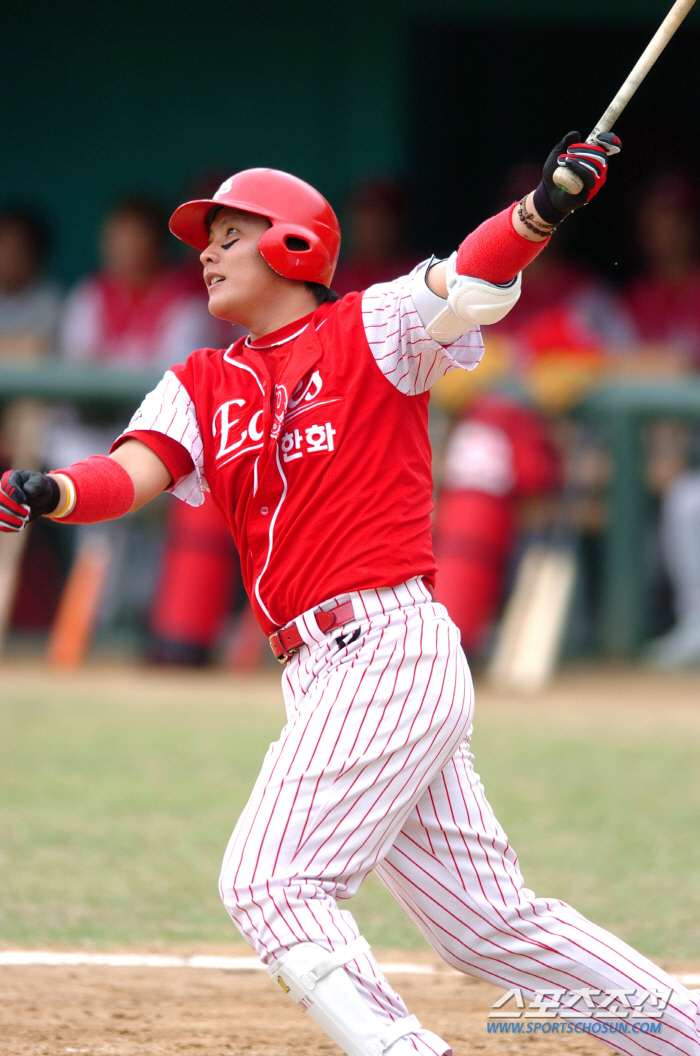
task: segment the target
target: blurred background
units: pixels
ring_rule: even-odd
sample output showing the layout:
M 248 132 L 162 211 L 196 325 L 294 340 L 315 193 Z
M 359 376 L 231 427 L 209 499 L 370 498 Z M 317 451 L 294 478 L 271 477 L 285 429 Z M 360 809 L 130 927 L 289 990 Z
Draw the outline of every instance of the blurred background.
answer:
M 475 225 L 533 189 L 552 146 L 571 128 L 589 133 L 667 11 L 667 0 L 372 0 L 204 6 L 191 0 L 28 1 L 8 5 L 3 18 L 0 162 L 0 465 L 52 468 L 107 449 L 164 369 L 200 346 L 226 347 L 240 334 L 208 316 L 197 258 L 167 234 L 167 216 L 180 201 L 209 194 L 232 172 L 257 165 L 284 168 L 318 186 L 340 215 L 345 240 L 334 286 L 342 294 L 403 273 L 431 254 L 448 255 Z M 486 355 L 477 372 L 447 377 L 430 399 L 435 468 L 437 591 L 457 623 L 471 664 L 512 688 L 543 688 L 558 660 L 584 662 L 597 706 L 584 723 L 571 711 L 547 718 L 565 699 L 586 707 L 572 675 L 563 696 L 504 712 L 496 697 L 479 746 L 499 813 L 524 847 L 529 873 L 655 954 L 689 958 L 698 936 L 697 855 L 683 835 L 698 804 L 694 686 L 657 674 L 700 665 L 700 184 L 700 13 L 693 11 L 618 123 L 624 149 L 600 198 L 568 220 L 525 276 L 521 302 L 502 324 L 485 330 Z M 1 935 L 13 942 L 134 942 L 142 938 L 234 940 L 212 888 L 220 849 L 280 719 L 273 661 L 242 592 L 233 545 L 211 504 L 195 511 L 165 496 L 117 525 L 79 529 L 39 521 L 21 537 L 0 540 L 0 636 L 8 682 L 0 743 L 8 792 L 7 896 Z M 511 652 L 518 652 L 517 587 L 522 603 L 544 592 L 546 655 L 533 677 L 506 677 L 495 662 L 503 616 L 511 612 Z M 421 942 L 375 885 L 361 921 L 381 944 Z M 667 735 L 634 711 L 676 693 L 689 705 Z M 524 557 L 563 556 L 554 580 L 523 581 Z M 610 659 L 634 664 L 630 682 L 594 682 Z M 103 661 L 59 685 L 35 661 L 47 657 L 50 671 Z M 113 818 L 108 838 L 91 815 L 95 806 Z M 593 860 L 606 878 L 604 893 L 584 871 Z M 606 704 L 627 701 L 611 727 Z M 180 669 L 145 672 L 133 662 Z
M 0 188 L 0 360 L 4 414 L 2 462 L 56 466 L 107 447 L 162 369 L 201 345 L 226 346 L 239 334 L 208 316 L 196 257 L 166 234 L 167 215 L 183 199 L 210 194 L 232 171 L 261 164 L 288 169 L 320 188 L 340 214 L 345 234 L 335 286 L 342 293 L 396 276 L 430 254 L 447 255 L 477 223 L 533 188 L 548 150 L 572 126 L 586 135 L 635 61 L 665 10 L 665 3 L 619 0 L 576 7 L 549 2 L 406 2 L 240 5 L 204 15 L 194 2 L 53 5 L 36 1 L 11 7 L 4 31 Z M 694 542 L 700 509 L 700 477 L 695 473 L 700 391 L 694 387 L 700 356 L 700 277 L 697 235 L 700 18 L 692 14 L 619 122 L 625 146 L 603 195 L 569 220 L 527 275 L 521 303 L 503 323 L 487 330 L 485 363 L 473 376 L 448 379 L 434 394 L 432 420 L 437 488 L 436 545 L 443 575 L 438 591 L 460 626 L 466 651 L 475 663 L 487 662 L 521 555 L 534 540 L 565 543 L 576 559 L 575 587 L 560 619 L 565 656 L 638 655 L 663 668 L 700 662 L 700 555 Z M 265 655 L 240 587 L 235 555 L 215 511 L 180 509 L 167 497 L 124 525 L 76 532 L 43 523 L 34 527 L 23 554 L 6 559 L 0 611 L 6 650 L 42 650 L 53 627 L 53 657 L 75 664 L 92 648 L 147 656 L 153 662 L 258 666 Z

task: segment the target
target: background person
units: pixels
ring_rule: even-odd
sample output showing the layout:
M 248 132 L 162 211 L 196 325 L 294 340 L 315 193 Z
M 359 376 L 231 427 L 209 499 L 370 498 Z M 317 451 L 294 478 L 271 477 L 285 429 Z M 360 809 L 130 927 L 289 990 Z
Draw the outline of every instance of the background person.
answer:
M 559 459 L 548 438 L 545 421 L 534 410 L 503 394 L 494 393 L 482 395 L 454 427 L 447 442 L 441 485 L 436 502 L 434 544 L 437 566 L 436 595 L 460 630 L 462 646 L 471 659 L 488 642 L 503 594 L 505 579 L 516 545 L 518 529 L 518 500 L 548 493 L 558 485 L 560 476 Z
M 512 311 L 485 331 L 485 363 L 474 375 L 448 374 L 434 389 L 437 400 L 454 416 L 440 467 L 440 486 L 436 499 L 434 543 L 438 570 L 436 594 L 460 629 L 463 647 L 472 660 L 488 647 L 522 529 L 543 528 L 552 515 L 545 501 L 561 484 L 572 432 L 558 428 L 561 419 L 605 361 L 630 340 L 630 327 L 620 300 L 593 271 L 575 262 L 567 250 L 568 231 L 564 225 L 546 251 L 529 264 L 522 294 Z M 536 179 L 537 169 L 527 162 L 514 165 L 504 179 L 500 205 L 522 197 Z M 524 524 L 524 511 L 534 524 Z
M 214 319 L 207 310 L 206 290 L 200 272 L 194 276 L 191 266 L 174 262 L 168 252 L 167 216 L 155 199 L 129 196 L 118 203 L 107 214 L 99 238 L 101 270 L 79 282 L 67 299 L 61 326 L 61 355 L 67 363 L 140 370 L 183 362 L 194 349 L 232 340 L 240 330 Z M 170 503 L 164 549 L 161 527 L 142 520 L 130 526 L 131 540 L 120 526 L 109 526 L 109 538 L 113 556 L 100 619 L 102 627 L 127 619 L 150 623 L 153 640 L 149 655 L 160 662 L 193 663 L 207 659 L 222 630 L 230 604 L 230 592 L 224 586 L 236 576 L 236 560 L 225 524 L 209 499 L 200 510 Z M 115 430 L 114 424 L 87 424 L 73 408 L 62 408 L 56 415 L 47 447 L 51 467 L 75 460 L 95 451 L 108 452 Z M 201 602 L 193 606 L 190 587 L 194 571 L 200 578 Z M 168 575 L 175 563 L 179 575 Z
M 57 336 L 63 294 L 58 285 L 46 276 L 46 268 L 52 245 L 52 231 L 46 218 L 31 205 L 9 205 L 0 210 L 0 362 L 19 367 L 39 363 L 56 352 Z M 8 624 L 22 631 L 44 630 L 51 622 L 61 588 L 62 571 L 55 545 L 55 536 L 42 523 L 31 533 L 19 564 L 18 585 L 13 598 L 0 599 L 0 611 L 8 611 Z M 42 466 L 49 411 L 36 400 L 21 399 L 7 404 L 2 408 L 0 436 L 0 463 L 3 469 L 21 456 L 27 465 Z M 13 582 L 6 581 L 3 588 L 10 593 L 14 588 Z M 2 626 L 0 632 L 0 640 L 6 628 Z
M 224 521 L 208 495 L 200 507 L 170 501 L 165 532 L 165 538 L 149 620 L 150 640 L 147 658 L 153 663 L 167 665 L 198 666 L 208 663 L 226 635 L 233 608 L 239 609 L 224 660 L 230 667 L 253 669 L 261 663 L 267 647 L 241 588 L 239 562 L 233 541 Z M 213 316 L 207 310 L 208 344 L 215 348 L 226 347 L 246 333 L 244 328 Z M 186 197 L 191 199 L 210 198 L 229 173 L 218 170 L 207 170 L 197 174 L 188 184 Z M 207 299 L 199 256 L 190 246 L 183 246 L 182 269 L 198 302 Z M 247 643 L 241 643 L 240 639 L 247 629 Z
M 165 213 L 155 201 L 144 198 L 126 198 L 107 214 L 100 236 L 101 269 L 76 285 L 67 300 L 61 327 L 61 347 L 65 361 L 138 368 L 182 362 L 193 349 L 209 343 L 208 338 L 214 328 L 206 309 L 205 291 L 195 292 L 189 271 L 172 263 L 167 254 L 167 222 Z
M 639 202 L 634 229 L 641 259 L 641 272 L 625 289 L 625 302 L 634 324 L 636 340 L 650 346 L 658 345 L 663 356 L 673 355 L 684 360 L 697 370 L 700 366 L 700 258 L 698 242 L 698 194 L 694 184 L 679 173 L 666 173 L 657 177 L 646 189 Z
M 360 184 L 351 195 L 348 210 L 347 237 L 349 249 L 342 257 L 333 280 L 334 290 L 341 296 L 352 291 L 361 291 L 374 284 L 393 280 L 398 275 L 408 273 L 419 261 L 418 255 L 409 251 L 407 247 L 408 197 L 405 189 L 399 182 L 383 179 L 375 179 Z
M 32 207 L 9 206 L 0 211 L 0 358 L 10 357 L 25 361 L 55 351 L 57 332 L 62 299 L 60 288 L 43 274 L 51 244 L 51 232 L 45 218 Z
M 140 370 L 184 361 L 194 348 L 209 345 L 216 333 L 206 306 L 206 291 L 194 287 L 190 270 L 173 263 L 167 252 L 167 216 L 155 199 L 133 197 L 124 199 L 108 211 L 99 236 L 100 270 L 81 280 L 67 296 L 61 321 L 59 339 L 61 357 L 67 363 Z M 56 413 L 47 451 L 51 466 L 73 461 L 93 451 L 108 451 L 114 431 L 114 424 L 98 426 L 84 422 L 75 410 L 65 407 Z
M 625 290 L 627 306 L 640 344 L 686 371 L 700 369 L 700 249 L 698 241 L 699 200 L 695 185 L 680 174 L 666 173 L 656 178 L 647 188 L 638 207 L 637 237 L 644 270 Z M 686 427 L 667 428 L 664 433 L 657 427 L 653 436 L 667 441 L 662 448 L 658 442 L 652 449 L 648 474 L 654 487 L 661 492 L 660 537 L 662 560 L 671 584 L 675 624 L 669 632 L 651 643 L 646 654 L 651 664 L 665 670 L 700 663 L 700 471 L 688 467 L 692 459 L 693 435 Z

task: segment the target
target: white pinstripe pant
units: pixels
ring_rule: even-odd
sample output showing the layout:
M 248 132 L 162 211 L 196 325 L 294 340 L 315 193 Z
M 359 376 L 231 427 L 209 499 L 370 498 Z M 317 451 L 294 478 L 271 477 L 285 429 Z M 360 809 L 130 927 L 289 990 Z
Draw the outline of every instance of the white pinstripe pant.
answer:
M 283 682 L 288 721 L 278 741 L 270 747 L 254 790 L 227 847 L 220 882 L 222 900 L 240 931 L 268 965 L 300 941 L 312 941 L 331 951 L 358 937 L 352 914 L 338 909 L 338 900 L 351 897 L 373 868 L 434 947 L 453 967 L 506 988 L 519 987 L 529 996 L 542 989 L 675 987 L 658 1034 L 608 1034 L 611 1046 L 623 1053 L 700 1054 L 698 1000 L 653 964 L 560 901 L 538 899 L 524 886 L 516 858 L 486 799 L 468 749 L 473 703 L 471 680 L 455 628 L 441 605 L 432 602 L 419 579 L 402 586 L 352 595 L 357 622 L 342 627 L 342 639 L 320 633 L 311 612 L 296 621 L 307 644 L 286 667 Z M 369 953 L 346 966 L 355 986 L 385 1025 L 408 1013 Z M 449 1053 L 449 1045 L 426 1029 L 409 1036 L 421 1056 Z M 344 645 L 359 626 L 359 638 Z

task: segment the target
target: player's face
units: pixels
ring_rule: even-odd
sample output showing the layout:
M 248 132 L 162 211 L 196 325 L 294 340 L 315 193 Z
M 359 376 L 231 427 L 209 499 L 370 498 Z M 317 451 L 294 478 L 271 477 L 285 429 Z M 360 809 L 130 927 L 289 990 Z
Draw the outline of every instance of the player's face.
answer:
M 258 250 L 258 241 L 270 224 L 265 218 L 232 209 L 224 209 L 215 216 L 210 228 L 210 244 L 200 255 L 209 296 L 209 310 L 215 317 L 249 326 L 248 318 L 251 308 L 263 298 L 268 287 L 275 286 L 279 278 L 263 259 Z

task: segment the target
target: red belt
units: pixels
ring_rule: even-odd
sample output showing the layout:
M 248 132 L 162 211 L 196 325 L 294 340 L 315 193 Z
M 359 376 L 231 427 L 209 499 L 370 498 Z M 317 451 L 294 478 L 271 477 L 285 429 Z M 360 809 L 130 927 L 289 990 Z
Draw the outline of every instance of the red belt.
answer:
M 305 643 L 295 623 L 276 632 L 269 636 L 269 642 L 274 656 L 282 664 L 286 663 L 298 650 Z M 315 610 L 314 614 L 318 628 L 325 633 L 355 619 L 353 601 L 348 601 L 329 610 Z M 434 592 L 426 577 L 422 577 L 423 584 L 433 600 L 435 600 Z
M 305 643 L 295 623 L 291 625 L 270 635 L 269 640 L 273 654 L 278 661 L 283 664 Z M 321 632 L 325 633 L 355 619 L 353 601 L 348 601 L 329 610 L 316 610 L 314 614 L 317 625 Z

